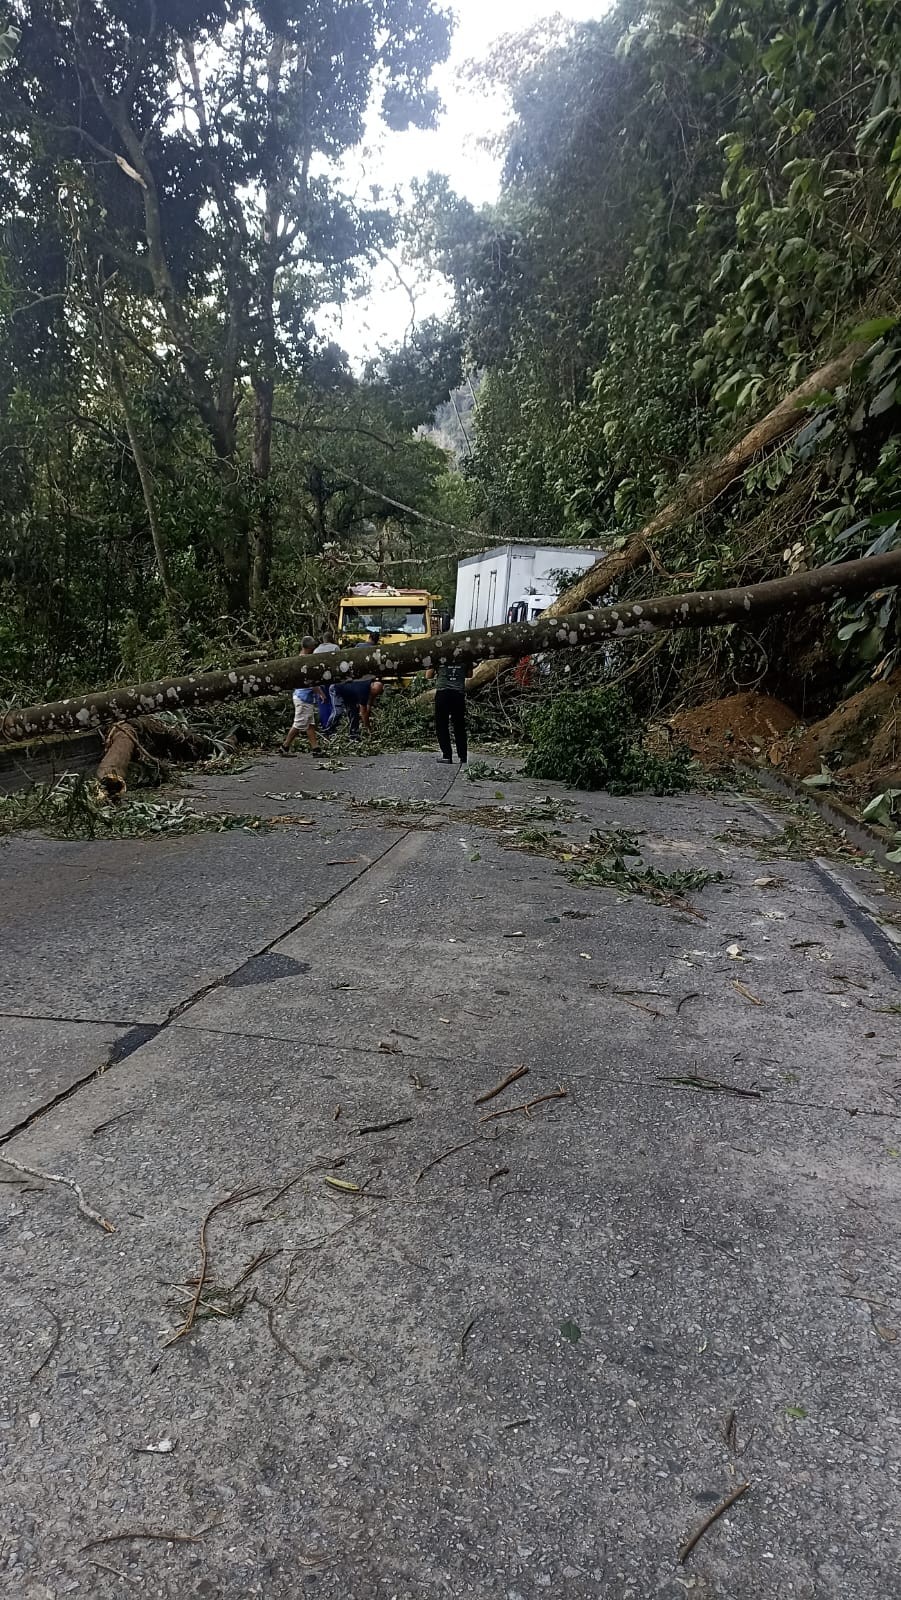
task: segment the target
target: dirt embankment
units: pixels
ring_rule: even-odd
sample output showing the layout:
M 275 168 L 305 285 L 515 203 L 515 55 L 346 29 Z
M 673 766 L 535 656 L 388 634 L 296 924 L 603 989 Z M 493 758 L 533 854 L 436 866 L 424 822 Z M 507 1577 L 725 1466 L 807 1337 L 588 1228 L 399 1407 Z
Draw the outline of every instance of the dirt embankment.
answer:
M 799 725 L 801 719 L 782 702 L 766 695 L 745 692 L 679 712 L 670 720 L 669 725 L 679 741 L 685 744 L 700 760 L 712 766 L 725 765 L 740 761 L 753 763 L 766 753 L 777 740 Z
M 901 669 L 885 680 L 867 685 L 821 720 L 808 726 L 784 703 L 764 694 L 742 693 L 682 711 L 669 720 L 671 731 L 706 765 L 717 768 L 736 762 L 765 763 L 797 779 L 812 776 L 825 770 L 832 774 L 837 788 L 864 800 L 887 787 L 901 787 Z
M 795 776 L 804 777 L 818 772 L 824 767 L 830 771 L 856 780 L 901 770 L 901 672 L 895 672 L 889 679 L 869 685 L 842 703 L 829 715 L 808 728 L 784 759 L 784 769 Z

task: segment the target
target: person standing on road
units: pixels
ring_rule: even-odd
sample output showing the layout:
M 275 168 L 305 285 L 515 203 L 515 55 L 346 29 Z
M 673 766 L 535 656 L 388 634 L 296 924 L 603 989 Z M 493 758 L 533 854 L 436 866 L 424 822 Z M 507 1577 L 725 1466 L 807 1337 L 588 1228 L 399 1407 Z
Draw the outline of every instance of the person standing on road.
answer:
M 337 685 L 333 682 L 325 691 L 325 697 L 320 704 L 320 724 L 322 733 L 329 739 L 336 733 L 344 707 L 337 693 Z M 339 648 L 331 631 L 324 631 L 320 644 L 315 647 L 314 654 L 321 654 L 337 652 Z
M 428 671 L 427 678 L 436 678 L 435 713 L 435 724 L 437 740 L 442 753 L 439 759 L 439 764 L 451 764 L 453 759 L 451 741 L 451 729 L 461 767 L 467 765 L 466 692 L 466 669 L 462 666 L 443 662 L 439 667 Z
M 305 732 L 310 749 L 315 752 L 320 749 L 316 726 L 316 712 L 331 709 L 328 694 L 321 685 L 299 687 L 293 691 L 294 719 L 292 726 L 279 749 L 281 754 L 287 755 L 300 732 Z M 313 637 L 306 636 L 301 641 L 301 656 L 315 654 Z

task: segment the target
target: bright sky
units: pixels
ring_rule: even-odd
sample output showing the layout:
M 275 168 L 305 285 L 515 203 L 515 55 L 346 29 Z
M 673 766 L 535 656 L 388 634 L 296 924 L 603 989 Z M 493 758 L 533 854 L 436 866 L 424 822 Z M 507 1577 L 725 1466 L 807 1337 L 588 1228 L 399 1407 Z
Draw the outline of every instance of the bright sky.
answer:
M 462 78 L 461 69 L 472 60 L 482 60 L 502 35 L 523 32 L 551 13 L 578 21 L 600 17 L 608 9 L 607 0 L 516 0 L 448 0 L 457 20 L 450 58 L 433 76 L 445 108 L 435 131 L 414 130 L 403 134 L 381 132 L 378 139 L 356 154 L 349 167 L 351 181 L 363 189 L 378 183 L 388 190 L 434 171 L 447 173 L 455 190 L 477 205 L 493 201 L 498 196 L 499 161 L 481 142 L 502 130 L 506 121 L 505 95 L 490 97 L 472 87 Z M 402 342 L 414 312 L 410 298 L 389 262 L 376 269 L 368 295 L 336 312 L 328 329 L 358 364 L 384 344 Z M 416 287 L 416 320 L 444 310 L 450 301 L 446 286 L 437 281 Z

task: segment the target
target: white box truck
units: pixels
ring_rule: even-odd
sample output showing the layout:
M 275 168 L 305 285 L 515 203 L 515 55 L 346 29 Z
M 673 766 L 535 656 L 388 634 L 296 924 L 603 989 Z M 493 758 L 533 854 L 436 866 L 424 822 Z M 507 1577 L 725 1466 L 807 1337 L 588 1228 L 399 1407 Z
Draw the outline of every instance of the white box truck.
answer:
M 557 596 L 558 584 L 552 574 L 564 573 L 579 575 L 601 558 L 603 552 L 579 547 L 537 546 L 511 542 L 462 559 L 458 563 L 456 597 L 453 624 L 454 631 L 526 620 L 543 612 Z

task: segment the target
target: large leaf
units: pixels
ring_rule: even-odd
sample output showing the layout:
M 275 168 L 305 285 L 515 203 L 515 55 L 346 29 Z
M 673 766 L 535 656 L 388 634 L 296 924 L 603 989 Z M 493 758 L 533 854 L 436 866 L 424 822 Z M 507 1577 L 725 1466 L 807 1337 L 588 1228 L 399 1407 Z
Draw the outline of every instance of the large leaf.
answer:
M 848 335 L 849 341 L 864 341 L 871 343 L 882 337 L 896 327 L 901 319 L 897 316 L 885 316 L 872 319 L 858 325 L 850 331 Z
M 869 416 L 874 417 L 882 414 L 887 411 L 897 402 L 899 386 L 894 377 L 879 391 L 871 402 L 869 408 Z

